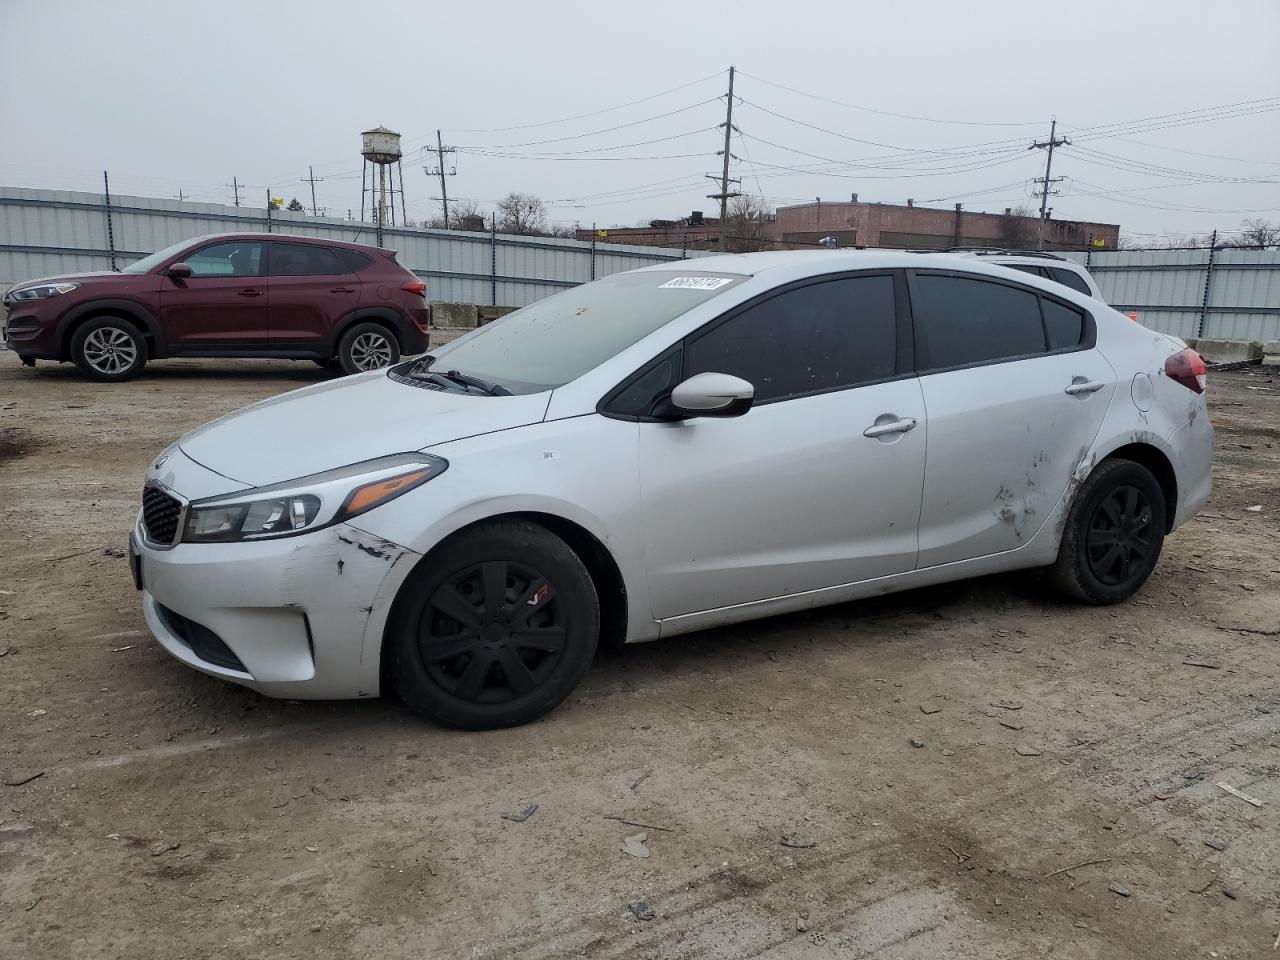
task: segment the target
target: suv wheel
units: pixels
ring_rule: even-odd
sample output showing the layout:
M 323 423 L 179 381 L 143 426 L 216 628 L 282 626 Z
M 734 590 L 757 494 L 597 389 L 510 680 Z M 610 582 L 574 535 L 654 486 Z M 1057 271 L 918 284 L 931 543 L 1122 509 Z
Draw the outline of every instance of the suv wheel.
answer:
M 386 327 L 375 323 L 357 323 L 345 332 L 338 344 L 337 359 L 344 374 L 353 374 L 389 366 L 399 361 L 400 353 L 398 341 Z
M 1114 604 L 1131 596 L 1147 581 L 1159 558 L 1166 528 L 1166 504 L 1159 484 L 1148 469 L 1132 461 L 1119 458 L 1105 461 L 1082 483 L 1069 512 L 1056 564 L 1051 567 L 1050 577 L 1057 587 L 1072 598 L 1091 604 Z
M 386 662 L 391 683 L 409 708 L 447 726 L 476 730 L 513 726 L 537 719 L 562 702 L 578 684 L 594 657 L 600 629 L 599 603 L 594 585 L 581 560 L 565 542 L 542 527 L 524 521 L 495 521 L 462 532 L 415 569 L 403 586 L 388 627 Z
M 71 359 L 84 375 L 98 381 L 117 382 L 132 379 L 140 374 L 147 361 L 147 347 L 141 332 L 132 324 L 123 318 L 107 316 L 90 320 L 75 331 L 70 344 Z

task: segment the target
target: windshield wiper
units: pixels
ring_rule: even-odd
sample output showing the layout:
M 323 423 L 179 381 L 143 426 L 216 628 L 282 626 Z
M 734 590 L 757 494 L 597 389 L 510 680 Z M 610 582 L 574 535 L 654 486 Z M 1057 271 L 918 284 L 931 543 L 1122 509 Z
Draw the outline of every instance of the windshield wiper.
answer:
M 457 370 L 437 371 L 427 371 L 433 375 L 440 377 L 466 387 L 473 387 L 492 396 L 508 396 L 512 395 L 510 391 L 498 384 L 465 374 Z
M 427 354 L 411 369 L 409 375 L 417 379 L 429 380 L 441 385 L 451 384 L 469 389 L 473 388 L 492 396 L 510 396 L 512 392 L 500 385 L 455 370 L 439 371 L 430 369 L 429 365 L 437 359 Z

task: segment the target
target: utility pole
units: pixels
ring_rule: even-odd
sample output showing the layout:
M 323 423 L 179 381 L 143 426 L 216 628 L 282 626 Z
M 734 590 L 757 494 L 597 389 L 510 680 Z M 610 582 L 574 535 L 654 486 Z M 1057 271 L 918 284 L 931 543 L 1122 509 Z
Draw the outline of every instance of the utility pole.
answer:
M 233 176 L 233 181 L 232 185 L 233 190 L 234 206 L 239 207 L 240 205 L 238 177 Z
M 306 182 L 310 184 L 311 189 L 312 209 L 313 217 L 317 216 L 317 210 L 315 190 L 315 184 L 318 182 L 323 182 L 324 178 L 316 178 L 311 165 L 308 166 L 309 178 L 302 178 L 300 182 Z
M 1039 225 L 1037 237 L 1037 249 L 1042 251 L 1044 244 L 1044 238 L 1047 201 L 1050 194 L 1050 184 L 1060 182 L 1063 178 L 1050 179 L 1053 150 L 1058 146 L 1071 144 L 1068 138 L 1056 138 L 1056 117 L 1051 123 L 1051 129 L 1050 138 L 1045 142 L 1035 142 L 1027 149 L 1047 149 L 1046 165 L 1040 193 L 1041 200 Z
M 446 170 L 445 155 L 457 152 L 455 147 L 443 147 L 441 131 L 437 129 L 437 147 L 434 149 L 427 147 L 426 152 L 435 154 L 436 160 L 436 167 L 424 167 L 424 171 L 430 176 L 438 176 L 440 181 L 441 199 L 443 210 L 444 229 L 449 229 L 448 204 L 446 181 L 446 175 L 456 175 L 456 165 Z
M 732 122 L 733 92 L 735 68 L 732 64 L 729 69 L 729 74 L 726 119 L 723 125 L 725 132 L 724 140 L 722 172 L 719 179 L 720 189 L 719 194 L 707 195 L 709 199 L 720 200 L 720 225 L 719 248 L 722 252 L 726 249 L 727 201 L 732 197 L 740 196 L 739 192 L 729 193 L 729 183 L 740 183 L 740 180 L 730 180 L 729 175 L 729 167 L 731 156 L 731 138 L 734 128 Z M 711 180 L 716 178 L 707 175 Z

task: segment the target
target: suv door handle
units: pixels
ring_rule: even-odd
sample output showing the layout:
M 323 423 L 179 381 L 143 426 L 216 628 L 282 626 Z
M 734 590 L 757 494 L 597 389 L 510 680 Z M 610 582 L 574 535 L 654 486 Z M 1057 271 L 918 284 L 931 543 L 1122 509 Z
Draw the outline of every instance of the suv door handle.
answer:
M 863 431 L 864 437 L 875 438 L 896 433 L 905 433 L 915 428 L 919 422 L 914 418 L 905 418 L 883 423 L 876 423 Z
M 356 292 L 353 288 L 342 286 L 331 288 L 329 292 L 345 294 Z
M 1091 394 L 1104 388 L 1105 383 L 1096 381 L 1089 381 L 1081 377 L 1077 377 L 1065 388 L 1064 392 L 1069 395 L 1074 396 L 1082 396 Z
M 252 297 L 261 296 L 263 292 L 261 289 L 253 288 L 245 288 L 239 291 L 239 296 Z

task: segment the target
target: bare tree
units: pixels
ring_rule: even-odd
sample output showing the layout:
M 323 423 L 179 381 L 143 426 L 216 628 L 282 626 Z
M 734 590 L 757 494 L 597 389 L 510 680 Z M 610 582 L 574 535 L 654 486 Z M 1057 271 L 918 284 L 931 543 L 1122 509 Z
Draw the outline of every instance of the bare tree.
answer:
M 558 223 L 551 226 L 549 230 L 549 235 L 557 238 L 574 239 L 577 234 L 578 227 L 576 224 Z
M 773 212 L 761 198 L 743 195 L 733 198 L 729 203 L 725 223 L 719 225 L 725 236 L 725 249 L 732 253 L 756 252 L 769 247 L 768 224 L 772 219 Z
M 547 231 L 547 217 L 545 204 L 534 195 L 512 192 L 499 201 L 496 208 L 497 230 L 502 233 L 522 235 L 545 235 Z
M 1012 208 L 1000 218 L 1000 242 L 1005 249 L 1025 249 L 1034 245 L 1037 235 L 1037 216 L 1028 204 L 1024 203 Z
M 451 201 L 449 211 L 449 222 L 445 222 L 443 215 L 438 215 L 430 218 L 423 222 L 423 226 L 434 229 L 460 229 L 463 218 L 480 214 L 476 200 L 465 199 Z
M 1280 245 L 1280 223 L 1272 223 L 1260 218 L 1256 218 L 1243 221 L 1237 238 L 1223 244 L 1228 246 L 1253 249 L 1264 249 L 1268 247 Z

